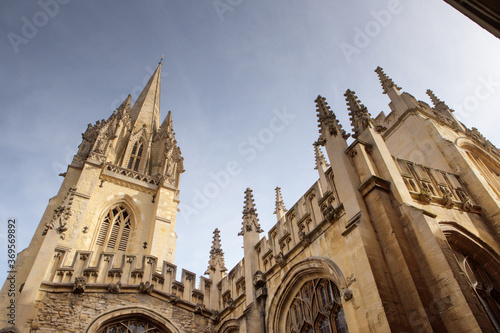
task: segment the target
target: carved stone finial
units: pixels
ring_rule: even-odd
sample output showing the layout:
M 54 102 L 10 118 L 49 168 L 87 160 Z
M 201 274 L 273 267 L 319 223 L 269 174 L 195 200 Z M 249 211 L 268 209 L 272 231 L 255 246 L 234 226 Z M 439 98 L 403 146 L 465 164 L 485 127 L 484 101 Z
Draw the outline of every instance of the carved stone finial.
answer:
M 315 101 L 316 103 L 316 108 L 320 130 L 319 131 L 322 137 L 326 132 L 336 137 L 339 133 L 346 140 L 349 136 L 343 129 L 341 125 L 336 118 L 335 115 L 328 105 L 325 98 L 320 95 L 319 94 Z M 320 141 L 326 138 L 320 138 L 319 142 Z
M 450 109 L 448 105 L 443 101 L 442 101 L 438 98 L 437 97 L 432 90 L 428 89 L 426 91 L 427 94 L 430 98 L 433 104 L 435 109 L 442 112 L 445 111 L 455 112 L 453 111 L 455 110 Z
M 325 169 L 329 166 L 318 144 L 314 144 L 315 154 L 315 170 L 319 170 L 321 166 L 325 166 Z
M 348 107 L 350 118 L 354 133 L 352 137 L 357 138 L 366 128 L 371 127 L 371 117 L 366 108 L 359 100 L 355 94 L 355 92 L 348 89 L 344 95 L 346 98 L 346 103 Z
M 386 94 L 388 93 L 389 89 L 393 88 L 393 87 L 399 90 L 403 89 L 402 88 L 396 85 L 391 78 L 388 77 L 380 66 L 378 66 L 375 70 L 375 71 L 378 75 L 383 89 L 383 93 Z
M 219 229 L 217 227 L 213 233 L 213 237 L 212 246 L 210 252 L 210 256 L 208 268 L 205 274 L 209 274 L 211 270 L 212 271 L 217 271 L 215 270 L 224 271 L 228 270 L 225 266 L 224 253 L 221 246 L 220 233 Z
M 259 233 L 263 232 L 258 221 L 259 221 L 254 202 L 252 191 L 250 188 L 247 188 L 245 192 L 245 198 L 244 203 L 243 216 L 242 229 L 238 235 L 242 236 L 247 232 L 251 232 L 253 231 Z
M 276 187 L 275 189 L 276 193 L 275 210 L 273 213 L 274 214 L 278 215 L 277 216 L 278 221 L 283 217 L 287 211 L 287 210 L 284 205 L 283 199 L 282 198 L 281 189 L 280 187 Z

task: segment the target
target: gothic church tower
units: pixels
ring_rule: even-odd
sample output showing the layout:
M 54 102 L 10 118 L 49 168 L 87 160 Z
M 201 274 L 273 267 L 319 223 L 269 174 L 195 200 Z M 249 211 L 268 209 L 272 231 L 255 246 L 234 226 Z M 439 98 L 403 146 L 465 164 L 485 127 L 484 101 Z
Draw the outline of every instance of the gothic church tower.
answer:
M 173 262 L 176 244 L 175 224 L 178 202 L 180 174 L 184 171 L 181 153 L 176 141 L 170 112 L 161 124 L 160 115 L 161 61 L 149 81 L 132 107 L 130 94 L 110 117 L 88 125 L 77 153 L 64 175 L 64 180 L 58 194 L 51 199 L 28 249 L 19 254 L 16 264 L 17 273 L 16 280 L 17 289 L 22 291 L 16 295 L 16 325 L 22 332 L 29 331 L 22 325 L 33 321 L 36 303 L 42 295 L 40 291 L 42 281 L 48 281 L 73 283 L 77 277 L 76 266 L 81 266 L 78 274 L 85 278 L 85 283 L 104 283 L 107 277 L 100 273 L 105 266 L 116 267 L 116 274 L 120 276 L 127 267 L 126 263 L 135 260 L 136 270 L 145 269 L 148 260 Z M 9 302 L 5 292 L 7 282 L 2 293 L 2 312 L 6 309 L 3 302 Z M 56 269 L 67 266 L 74 269 L 66 272 Z M 4 328 L 6 315 L 2 314 L 0 326 Z

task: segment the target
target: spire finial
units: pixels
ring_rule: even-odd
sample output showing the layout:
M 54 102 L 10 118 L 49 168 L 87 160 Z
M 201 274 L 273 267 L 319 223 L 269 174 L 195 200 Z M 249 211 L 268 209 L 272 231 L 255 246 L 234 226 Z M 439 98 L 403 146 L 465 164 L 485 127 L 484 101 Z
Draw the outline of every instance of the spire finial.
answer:
M 225 266 L 224 257 L 224 253 L 221 247 L 220 232 L 218 228 L 216 228 L 213 233 L 213 237 L 212 246 L 210 252 L 210 256 L 208 268 L 205 274 L 210 274 L 210 270 L 214 272 L 218 269 L 222 272 L 227 270 Z
M 378 66 L 375 70 L 375 71 L 378 75 L 383 89 L 383 93 L 386 94 L 388 93 L 389 89 L 394 87 L 395 88 L 399 90 L 403 89 L 402 88 L 396 85 L 391 78 L 388 77 L 380 66 Z
M 159 62 L 159 64 L 162 64 L 164 57 L 163 53 Z
M 319 146 L 320 145 L 314 144 L 315 154 L 315 160 L 316 164 L 314 169 L 318 171 L 323 164 L 326 167 L 328 167 L 328 163 L 327 163 L 325 158 Z
M 444 111 L 448 110 L 452 112 L 453 112 L 453 110 L 449 108 L 449 107 L 445 102 L 440 100 L 434 93 L 432 90 L 428 89 L 426 91 L 427 94 L 430 98 L 435 108 L 436 109 L 440 111 Z
M 245 192 L 243 215 L 242 230 L 238 235 L 243 235 L 248 232 L 254 231 L 259 233 L 263 231 L 260 226 L 257 212 L 254 203 L 253 194 L 251 189 L 247 188 Z
M 346 98 L 346 103 L 348 107 L 350 118 L 354 133 L 352 137 L 357 138 L 371 123 L 371 118 L 368 112 L 366 107 L 361 103 L 355 94 L 355 92 L 348 89 L 344 95 Z
M 350 136 L 346 134 L 341 125 L 336 118 L 334 113 L 331 110 L 325 98 L 320 95 L 319 94 L 315 101 L 319 125 L 318 124 L 320 135 L 327 131 L 332 135 L 336 136 L 339 132 L 345 140 Z
M 275 210 L 274 212 L 277 216 L 278 221 L 284 216 L 287 211 L 287 210 L 284 205 L 284 203 L 282 197 L 281 190 L 280 186 L 275 188 L 276 194 Z

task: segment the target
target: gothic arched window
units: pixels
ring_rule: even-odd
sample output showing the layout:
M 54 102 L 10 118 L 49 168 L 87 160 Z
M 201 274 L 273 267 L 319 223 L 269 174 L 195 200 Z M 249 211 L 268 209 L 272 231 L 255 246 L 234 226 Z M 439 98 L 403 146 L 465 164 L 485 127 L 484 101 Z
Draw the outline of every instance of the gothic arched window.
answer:
M 123 318 L 113 320 L 107 323 L 96 332 L 99 333 L 170 333 L 170 331 L 160 327 L 163 325 L 156 324 L 149 320 L 144 318 Z
M 348 333 L 344 312 L 341 305 L 341 299 L 339 290 L 331 280 L 325 279 L 317 279 L 308 282 L 297 292 L 288 311 L 286 322 L 286 329 L 287 333 L 330 333 L 334 332 L 341 333 Z
M 136 141 L 133 146 L 130 156 L 127 168 L 136 171 L 138 171 L 143 151 L 143 143 L 140 141 Z
M 112 251 L 116 250 L 121 251 L 126 251 L 127 245 L 131 230 L 131 215 L 123 205 L 118 205 L 109 210 L 109 211 L 103 220 L 101 226 L 96 242 L 96 246 L 102 246 L 105 250 Z

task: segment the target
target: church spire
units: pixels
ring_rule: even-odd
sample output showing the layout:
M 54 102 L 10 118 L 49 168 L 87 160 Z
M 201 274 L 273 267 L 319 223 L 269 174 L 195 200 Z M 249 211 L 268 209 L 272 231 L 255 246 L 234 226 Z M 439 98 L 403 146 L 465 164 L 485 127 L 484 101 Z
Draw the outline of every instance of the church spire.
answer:
M 160 61 L 157 68 L 134 104 L 131 110 L 132 121 L 134 125 L 135 131 L 140 130 L 144 124 L 149 131 L 157 129 L 160 123 L 160 103 L 161 81 L 161 73 L 162 61 Z
M 347 139 L 349 135 L 345 133 L 341 125 L 336 118 L 334 113 L 331 110 L 325 98 L 320 95 L 319 94 L 315 101 L 316 103 L 316 108 L 318 119 L 319 124 L 318 125 L 320 134 L 324 134 L 326 130 L 331 135 L 337 136 L 338 133 L 340 133 L 344 139 Z
M 278 221 L 285 216 L 285 214 L 287 211 L 287 209 L 285 208 L 281 193 L 281 189 L 280 187 L 276 187 L 275 189 L 276 193 L 276 198 L 274 215 L 275 214 L 277 215 L 277 219 Z
M 370 114 L 368 113 L 367 109 L 359 100 L 355 94 L 355 92 L 348 89 L 344 95 L 346 98 L 346 103 L 348 107 L 350 118 L 354 133 L 352 137 L 356 138 L 368 127 L 370 126 L 371 120 Z
M 448 111 L 453 112 L 453 110 L 449 108 L 449 106 L 443 101 L 442 101 L 438 98 L 437 97 L 432 90 L 428 89 L 427 89 L 426 93 L 430 98 L 436 110 L 443 111 Z
M 258 215 L 255 208 L 252 190 L 248 187 L 245 192 L 245 196 L 243 214 L 242 231 L 237 235 L 244 235 L 248 232 L 255 232 L 259 233 L 263 232 L 258 221 Z
M 375 70 L 375 71 L 378 75 L 383 89 L 383 93 L 386 94 L 390 91 L 389 90 L 393 88 L 399 92 L 402 88 L 396 85 L 391 78 L 388 77 L 380 66 L 378 66 Z
M 218 271 L 223 272 L 227 270 L 225 266 L 224 257 L 224 253 L 221 247 L 220 232 L 218 228 L 216 228 L 213 233 L 213 237 L 212 246 L 210 252 L 209 266 L 205 274 L 210 274 L 212 272 Z

